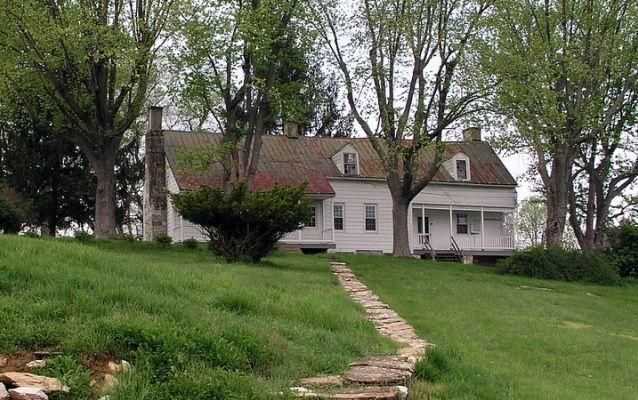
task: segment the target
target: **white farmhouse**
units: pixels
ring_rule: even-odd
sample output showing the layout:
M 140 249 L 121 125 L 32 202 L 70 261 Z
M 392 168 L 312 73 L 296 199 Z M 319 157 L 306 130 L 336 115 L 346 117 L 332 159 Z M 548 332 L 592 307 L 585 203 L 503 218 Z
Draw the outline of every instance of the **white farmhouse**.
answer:
M 307 184 L 307 196 L 312 199 L 314 218 L 301 230 L 288 234 L 281 242 L 282 246 L 311 251 L 325 250 L 339 252 L 392 253 L 392 205 L 381 164 L 369 141 L 364 138 L 326 138 L 297 136 L 295 129 L 286 129 L 287 135 L 264 136 L 256 174 L 250 181 L 251 190 L 264 190 L 277 185 L 294 185 Z M 513 253 L 514 241 L 511 219 L 517 204 L 516 182 L 489 144 L 481 140 L 480 128 L 469 128 L 464 131 L 464 141 L 445 143 L 445 161 L 432 182 L 411 203 L 409 215 L 410 248 L 415 255 L 440 258 L 459 257 L 466 262 L 487 261 Z M 171 204 L 169 194 L 205 186 L 221 186 L 222 171 L 214 167 L 203 173 L 186 173 L 178 168 L 178 154 L 220 142 L 221 136 L 213 134 L 161 130 L 161 109 L 152 109 L 151 114 L 151 129 L 146 138 L 145 220 L 145 240 L 151 240 L 158 235 L 167 234 L 177 242 L 191 238 L 205 240 L 199 228 L 183 218 Z

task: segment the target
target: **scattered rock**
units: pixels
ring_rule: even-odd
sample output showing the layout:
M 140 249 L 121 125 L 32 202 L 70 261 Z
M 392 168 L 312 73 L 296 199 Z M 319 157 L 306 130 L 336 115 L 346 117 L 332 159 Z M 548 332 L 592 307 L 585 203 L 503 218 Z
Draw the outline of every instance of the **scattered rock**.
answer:
M 35 369 L 42 368 L 46 367 L 47 363 L 47 361 L 43 359 L 39 359 L 41 360 L 35 360 L 30 362 L 26 364 L 26 367 L 30 369 Z
M 36 358 L 41 359 L 64 355 L 63 354 L 62 352 L 54 351 L 37 351 L 32 354 L 36 357 Z
M 0 368 L 6 367 L 8 363 L 8 358 L 3 356 L 0 356 Z
M 118 363 L 114 361 L 109 361 L 107 365 L 108 370 L 113 374 L 125 373 L 129 372 L 131 368 L 130 363 L 124 360 L 123 360 L 119 363 Z
M 69 388 L 63 384 L 58 379 L 26 373 L 12 372 L 7 372 L 3 373 L 0 373 L 0 382 L 11 387 L 23 387 L 36 388 L 45 392 L 45 393 L 68 392 Z
M 118 385 L 119 381 L 114 375 L 110 374 L 106 374 L 96 379 L 94 378 L 91 382 L 91 386 L 95 388 L 96 392 L 100 395 L 105 395 L 113 392 L 114 388 Z
M 319 397 L 317 394 L 303 387 L 293 387 L 289 389 L 296 397 L 305 398 L 315 398 Z
M 9 390 L 10 398 L 12 400 L 48 400 L 48 397 L 46 393 L 38 388 L 34 387 L 20 387 Z
M 11 397 L 10 396 L 4 385 L 5 384 L 0 383 L 0 400 L 7 400 Z

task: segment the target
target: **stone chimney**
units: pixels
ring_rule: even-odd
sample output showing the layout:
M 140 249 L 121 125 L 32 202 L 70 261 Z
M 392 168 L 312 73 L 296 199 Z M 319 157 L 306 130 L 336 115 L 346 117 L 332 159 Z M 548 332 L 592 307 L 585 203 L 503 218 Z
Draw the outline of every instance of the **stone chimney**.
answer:
M 162 123 L 163 109 L 160 107 L 151 107 L 149 112 L 148 125 L 148 130 L 145 136 L 145 169 L 144 192 L 144 240 L 151 241 L 160 236 L 168 235 L 167 216 L 167 205 L 166 164 L 164 142 L 164 137 L 162 129 Z
M 466 142 L 480 142 L 482 141 L 481 132 L 481 128 L 479 127 L 469 127 L 463 130 L 463 140 Z
M 297 138 L 300 136 L 301 132 L 301 126 L 298 122 L 292 121 L 285 121 L 284 124 L 284 134 L 290 138 Z

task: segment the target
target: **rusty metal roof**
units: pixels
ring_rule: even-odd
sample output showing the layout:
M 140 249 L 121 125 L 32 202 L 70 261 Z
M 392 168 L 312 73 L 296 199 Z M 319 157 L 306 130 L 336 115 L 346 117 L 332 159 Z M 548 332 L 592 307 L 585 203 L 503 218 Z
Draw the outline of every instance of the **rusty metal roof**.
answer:
M 359 156 L 359 178 L 364 179 L 368 178 L 384 179 L 385 175 L 381 161 L 367 138 L 330 138 L 308 137 L 291 138 L 281 135 L 277 136 L 264 136 L 256 174 L 251 180 L 252 190 L 265 190 L 277 185 L 298 185 L 306 183 L 308 193 L 319 194 L 335 194 L 329 179 L 343 176 L 332 160 L 332 156 L 349 143 L 355 148 Z M 202 132 L 197 133 L 173 131 L 164 132 L 166 155 L 170 166 L 174 173 L 179 187 L 183 190 L 190 190 L 203 186 L 222 187 L 222 171 L 219 165 L 213 166 L 206 171 L 195 172 L 180 168 L 181 154 L 213 147 L 221 141 L 221 135 Z M 478 184 L 515 186 L 516 182 L 505 166 L 489 144 L 484 142 L 446 142 L 444 159 L 448 159 L 459 153 L 465 154 L 470 160 L 470 180 L 462 184 Z M 461 183 L 452 177 L 442 166 L 432 181 L 440 183 Z M 421 160 L 425 171 L 433 156 L 424 155 Z

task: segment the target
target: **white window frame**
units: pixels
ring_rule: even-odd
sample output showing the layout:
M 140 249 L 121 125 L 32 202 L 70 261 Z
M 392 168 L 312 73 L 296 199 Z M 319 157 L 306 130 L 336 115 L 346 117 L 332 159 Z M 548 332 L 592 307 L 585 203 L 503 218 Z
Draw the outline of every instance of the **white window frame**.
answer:
M 470 163 L 468 159 L 464 158 L 459 158 L 455 160 L 455 166 L 456 176 L 457 180 L 464 181 L 469 181 L 470 179 Z M 465 175 L 467 175 L 463 178 L 459 176 L 459 172 L 458 163 L 460 162 L 464 162 L 465 164 Z
M 374 203 L 365 203 L 364 206 L 364 219 L 363 223 L 364 227 L 364 232 L 369 233 L 374 233 L 378 232 L 379 226 L 378 219 L 379 221 L 378 212 L 378 205 Z M 368 207 L 373 207 L 374 209 L 374 213 L 375 229 L 373 230 L 368 230 L 367 227 L 367 220 L 369 219 L 367 215 L 367 211 Z
M 341 202 L 337 203 L 333 203 L 333 227 L 335 231 L 340 232 L 344 232 L 346 229 L 346 218 L 345 203 Z M 341 213 L 342 225 L 342 229 L 337 229 L 334 223 L 336 218 L 336 216 L 335 209 L 338 207 L 342 208 L 341 209 Z
M 468 214 L 463 212 L 458 212 L 460 213 L 456 213 L 456 226 L 455 233 L 458 235 L 469 235 L 470 233 L 470 229 L 469 216 Z M 467 231 L 464 233 L 460 233 L 459 230 L 459 226 L 466 226 Z M 465 218 L 465 223 L 463 224 L 460 223 L 460 218 Z
M 358 160 L 358 154 L 355 152 L 344 152 L 342 153 L 343 165 L 343 174 L 346 176 L 355 176 L 359 175 Z M 354 173 L 350 174 L 347 173 L 347 170 L 346 165 L 353 165 L 351 164 L 346 162 L 347 155 L 353 155 L 354 157 Z
M 311 217 L 311 219 L 308 224 L 303 227 L 308 228 L 316 228 L 317 226 L 317 206 L 312 204 L 311 209 L 313 213 Z M 314 225 L 310 225 L 311 220 L 312 221 L 314 221 Z

